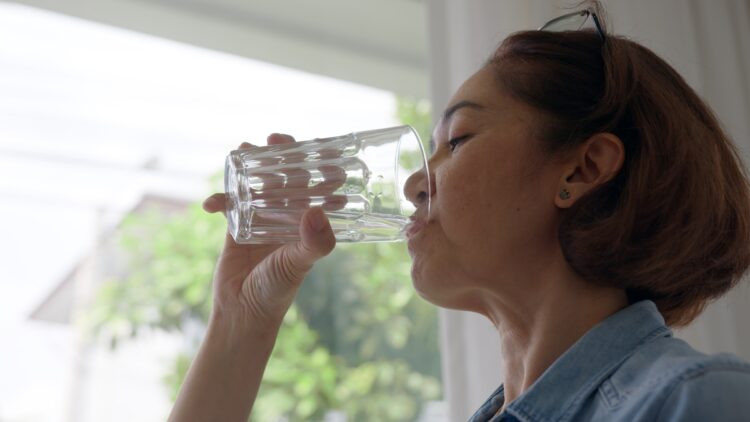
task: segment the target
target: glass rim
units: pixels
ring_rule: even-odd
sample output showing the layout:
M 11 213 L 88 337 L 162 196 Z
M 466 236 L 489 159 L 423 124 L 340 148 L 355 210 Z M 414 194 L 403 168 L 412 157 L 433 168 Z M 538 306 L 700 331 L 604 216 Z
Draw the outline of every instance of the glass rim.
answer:
M 417 145 L 421 156 L 423 165 L 422 169 L 416 171 L 424 171 L 426 180 L 426 184 L 427 204 L 426 208 L 427 216 L 431 216 L 431 203 L 432 199 L 431 190 L 431 177 L 429 166 L 429 158 L 418 131 L 411 125 L 406 124 L 394 127 L 391 129 L 408 129 Z M 400 196 L 404 194 L 403 189 L 405 186 L 405 180 L 403 184 L 399 179 L 400 169 L 398 163 L 401 155 L 402 143 L 403 139 L 399 139 L 397 146 L 396 163 L 394 167 L 396 171 L 396 179 L 395 181 L 397 188 L 401 188 L 399 194 Z M 399 208 L 403 215 L 403 205 L 400 200 Z M 406 201 L 410 202 L 407 197 Z

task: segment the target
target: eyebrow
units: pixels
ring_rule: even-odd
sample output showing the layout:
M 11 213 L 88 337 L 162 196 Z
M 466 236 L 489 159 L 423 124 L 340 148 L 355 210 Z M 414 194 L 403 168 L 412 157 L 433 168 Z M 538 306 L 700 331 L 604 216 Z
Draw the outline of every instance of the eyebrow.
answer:
M 457 111 L 463 108 L 470 108 L 478 110 L 482 110 L 486 108 L 482 105 L 468 100 L 462 100 L 450 106 L 445 110 L 441 119 L 441 124 L 446 121 L 450 119 Z M 433 136 L 430 139 L 430 147 L 431 151 L 435 151 L 435 142 Z
M 484 109 L 485 107 L 477 103 L 467 100 L 463 100 L 447 108 L 443 113 L 442 120 L 445 121 L 451 118 L 453 114 L 454 114 L 459 110 L 463 108 L 471 108 L 475 109 L 480 110 Z

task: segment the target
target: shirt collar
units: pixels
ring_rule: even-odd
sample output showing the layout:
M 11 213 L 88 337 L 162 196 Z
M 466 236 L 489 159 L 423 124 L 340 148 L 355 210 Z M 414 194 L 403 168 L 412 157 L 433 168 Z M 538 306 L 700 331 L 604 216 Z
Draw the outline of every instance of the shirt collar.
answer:
M 671 331 L 666 325 L 656 306 L 652 301 L 644 300 L 631 305 L 609 317 L 591 329 L 555 361 L 530 388 L 507 407 L 506 412 L 523 421 L 565 420 L 573 416 L 587 398 L 640 345 L 659 337 L 668 337 L 672 335 Z

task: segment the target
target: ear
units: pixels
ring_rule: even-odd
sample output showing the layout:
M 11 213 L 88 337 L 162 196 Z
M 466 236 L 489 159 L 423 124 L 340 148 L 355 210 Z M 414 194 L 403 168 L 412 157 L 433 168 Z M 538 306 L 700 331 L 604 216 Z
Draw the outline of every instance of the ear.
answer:
M 556 207 L 567 208 L 573 205 L 577 199 L 609 181 L 616 176 L 622 167 L 625 156 L 624 146 L 620 138 L 610 133 L 598 133 L 592 136 L 576 149 L 565 162 L 559 184 L 555 201 Z M 564 191 L 568 193 L 559 194 Z

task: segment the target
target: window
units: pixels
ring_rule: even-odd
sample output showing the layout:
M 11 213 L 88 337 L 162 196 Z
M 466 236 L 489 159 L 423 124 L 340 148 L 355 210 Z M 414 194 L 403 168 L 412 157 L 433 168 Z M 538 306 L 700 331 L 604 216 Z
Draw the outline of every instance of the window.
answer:
M 0 420 L 101 420 L 164 420 L 201 334 L 210 302 L 209 282 L 224 229 L 224 219 L 202 213 L 197 204 L 208 193 L 222 189 L 219 181 L 225 153 L 243 141 L 261 142 L 271 131 L 285 131 L 303 139 L 398 124 L 398 115 L 424 127 L 427 114 L 423 104 L 400 101 L 392 93 L 257 62 L 16 5 L 3 3 L 0 7 L 0 88 L 0 110 L 0 196 L 6 205 L 0 212 L 0 251 L 5 283 L 0 285 L 1 312 L 5 359 L 0 361 Z M 344 245 L 317 266 L 286 319 L 256 405 L 255 420 L 436 420 L 444 411 L 441 399 L 436 310 L 417 297 L 410 285 L 408 256 L 402 244 Z

